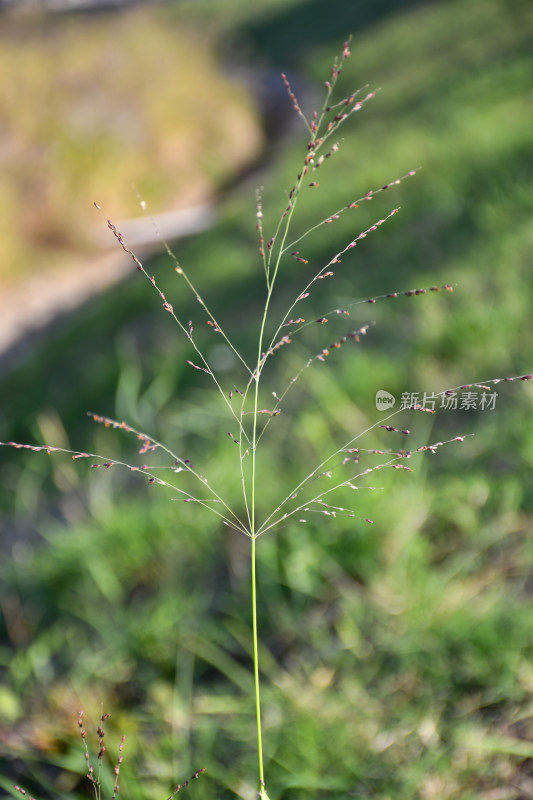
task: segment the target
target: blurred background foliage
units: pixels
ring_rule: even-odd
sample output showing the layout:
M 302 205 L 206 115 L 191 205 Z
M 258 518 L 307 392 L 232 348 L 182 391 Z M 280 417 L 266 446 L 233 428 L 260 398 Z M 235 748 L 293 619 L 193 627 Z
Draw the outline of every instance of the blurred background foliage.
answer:
M 70 269 L 94 252 L 98 243 L 97 218 L 90 208 L 93 200 L 113 209 L 118 218 L 131 215 L 137 204 L 131 186 L 138 186 L 154 212 L 202 203 L 258 153 L 263 138 L 252 98 L 241 83 L 223 72 L 213 50 L 213 36 L 201 26 L 170 18 L 170 9 L 139 5 L 121 13 L 58 14 L 33 12 L 4 14 L 0 34 L 0 68 L 11 79 L 1 82 L 0 109 L 3 121 L 1 163 L 4 176 L 0 198 L 3 249 L 0 276 L 4 284 L 39 270 Z
M 298 233 L 357 198 L 421 165 L 417 175 L 316 232 L 299 246 L 310 266 L 287 260 L 274 318 L 313 273 L 357 233 L 399 205 L 402 211 L 343 258 L 334 277 L 305 301 L 308 320 L 348 305 L 352 314 L 306 330 L 276 356 L 268 390 L 280 391 L 307 359 L 356 326 L 374 322 L 360 344 L 351 343 L 301 375 L 263 453 L 261 514 L 269 511 L 323 455 L 378 421 L 375 391 L 430 393 L 465 383 L 532 372 L 532 142 L 533 6 L 520 0 L 375 2 L 196 0 L 103 13 L 1 17 L 4 137 L 2 282 L 21 284 L 34 270 L 79 269 L 100 257 L 91 241 L 94 198 L 114 217 L 131 214 L 133 181 L 155 212 L 219 197 L 219 221 L 210 231 L 174 245 L 180 261 L 244 354 L 253 354 L 251 335 L 264 294 L 257 248 L 254 190 L 262 185 L 266 238 L 273 230 L 306 152 L 307 139 L 277 76 L 285 69 L 308 113 L 322 103 L 322 85 L 347 33 L 354 36 L 341 84 L 344 95 L 366 83 L 381 92 L 344 130 L 341 149 L 316 175 L 321 187 L 304 192 L 295 222 Z M 411 429 L 408 448 L 475 432 L 475 436 L 409 463 L 416 471 L 369 476 L 383 491 L 357 493 L 358 519 L 316 517 L 260 538 L 260 616 L 268 787 L 271 798 L 529 798 L 533 792 L 532 627 L 533 397 L 530 383 L 498 384 L 495 410 L 442 412 L 434 417 L 406 413 L 393 424 Z M 127 734 L 121 793 L 134 798 L 163 797 L 201 765 L 208 771 L 186 791 L 199 798 L 254 797 L 255 749 L 250 652 L 248 542 L 191 505 L 172 503 L 163 491 L 125 473 L 87 469 L 87 463 L 2 449 L 1 492 L 0 787 L 8 795 L 15 780 L 38 798 L 86 796 L 76 718 L 84 707 L 88 731 L 96 728 L 101 706 L 109 712 L 109 751 Z M 194 460 L 220 490 L 238 498 L 239 480 L 224 410 L 203 374 L 187 367 L 190 350 L 132 264 L 133 275 L 2 355 L 0 440 L 47 442 L 133 461 L 136 441 L 96 426 L 85 415 L 89 410 L 129 421 Z M 165 257 L 153 253 L 149 265 L 182 319 L 192 319 L 198 341 L 220 370 L 228 390 L 244 380 Z M 453 283 L 454 291 L 365 303 L 384 293 Z M 394 434 L 375 431 L 360 440 L 361 447 L 398 447 Z M 353 505 L 353 491 L 338 504 Z

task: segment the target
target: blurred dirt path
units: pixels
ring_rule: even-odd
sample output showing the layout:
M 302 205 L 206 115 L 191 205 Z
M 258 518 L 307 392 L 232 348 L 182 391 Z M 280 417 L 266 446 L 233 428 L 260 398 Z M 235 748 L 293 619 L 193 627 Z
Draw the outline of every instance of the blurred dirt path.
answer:
M 71 312 L 95 295 L 118 282 L 131 273 L 134 266 L 130 257 L 121 250 L 115 239 L 102 220 L 102 224 L 94 232 L 95 239 L 102 249 L 95 254 L 79 260 L 71 269 L 34 275 L 24 282 L 0 293 L 0 362 L 15 362 L 23 350 L 29 350 L 42 329 L 56 319 Z M 213 203 L 153 216 L 154 220 L 162 238 L 170 242 L 211 228 L 215 220 L 215 205 Z M 126 242 L 141 259 L 163 248 L 151 220 L 148 216 L 126 220 L 119 220 L 114 223 Z

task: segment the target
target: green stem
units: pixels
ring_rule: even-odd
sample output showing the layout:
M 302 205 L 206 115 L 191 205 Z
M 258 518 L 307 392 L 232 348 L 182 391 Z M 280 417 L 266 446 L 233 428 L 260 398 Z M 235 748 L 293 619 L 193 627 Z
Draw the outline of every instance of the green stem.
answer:
M 257 429 L 259 390 L 259 383 L 264 362 L 262 358 L 262 350 L 269 307 L 277 274 L 283 251 L 283 245 L 286 239 L 290 222 L 294 208 L 294 203 L 286 221 L 286 227 L 276 261 L 272 277 L 269 280 L 267 268 L 267 295 L 259 333 L 257 359 L 255 371 L 252 375 L 252 379 L 255 383 L 254 392 L 252 445 L 250 531 L 252 548 L 251 555 L 252 589 L 253 639 L 254 665 L 254 674 L 258 752 L 259 774 L 260 787 L 257 796 L 263 800 L 269 800 L 265 788 L 263 758 L 260 695 L 258 641 L 256 566 L 256 505 L 255 501 L 256 479 L 256 462 L 258 438 Z
M 259 670 L 258 643 L 257 614 L 256 566 L 256 539 L 253 535 L 251 542 L 252 547 L 251 556 L 252 588 L 253 633 L 254 673 L 256 712 L 258 748 L 259 774 L 260 787 L 258 797 L 266 798 L 264 777 L 261 720 L 260 697 Z

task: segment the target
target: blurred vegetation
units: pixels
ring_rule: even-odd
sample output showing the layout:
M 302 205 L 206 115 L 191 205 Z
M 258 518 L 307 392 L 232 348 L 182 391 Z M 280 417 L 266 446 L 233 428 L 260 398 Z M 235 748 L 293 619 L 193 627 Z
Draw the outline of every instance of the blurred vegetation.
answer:
M 384 491 L 357 493 L 357 511 L 375 523 L 318 517 L 259 539 L 267 787 L 272 798 L 351 797 L 450 799 L 529 797 L 533 762 L 532 577 L 533 445 L 531 384 L 499 384 L 496 410 L 401 416 L 395 425 L 412 429 L 408 447 L 471 433 L 476 435 L 411 463 L 416 472 L 370 476 Z M 309 190 L 298 209 L 298 230 L 421 164 L 422 171 L 299 244 L 309 268 L 289 259 L 276 312 L 344 243 L 397 205 L 402 211 L 343 259 L 333 279 L 307 300 L 307 318 L 388 292 L 452 283 L 455 291 L 351 306 L 351 316 L 310 328 L 276 356 L 272 388 L 278 391 L 309 357 L 352 328 L 375 321 L 360 345 L 347 346 L 303 374 L 288 399 L 295 421 L 273 420 L 260 512 L 282 497 L 320 456 L 376 422 L 375 392 L 430 392 L 473 381 L 531 373 L 532 112 L 531 97 L 533 7 L 527 2 L 466 1 L 382 4 L 382 13 L 358 18 L 359 3 L 334 6 L 354 36 L 342 83 L 347 92 L 367 82 L 382 90 L 345 131 L 341 149 L 316 175 L 321 187 Z M 250 649 L 248 543 L 187 504 L 178 506 L 128 475 L 87 469 L 62 457 L 6 451 L 1 453 L 3 552 L 0 717 L 4 791 L 16 780 L 39 797 L 84 795 L 82 751 L 75 738 L 79 708 L 96 724 L 101 703 L 110 712 L 109 742 L 128 735 L 120 791 L 133 798 L 161 797 L 203 765 L 208 772 L 186 790 L 200 798 L 254 797 L 255 754 Z M 135 443 L 88 421 L 87 409 L 129 421 L 193 458 L 225 492 L 239 492 L 228 425 L 205 377 L 185 364 L 191 355 L 145 282 L 135 275 L 50 331 L 33 357 L 28 355 L 2 379 L 1 440 L 42 441 L 132 459 Z M 254 187 L 264 184 L 265 231 L 272 230 L 307 149 L 305 131 L 278 146 L 275 161 L 227 197 L 217 229 L 177 245 L 178 258 L 246 353 L 263 294 L 255 226 Z M 174 14 L 199 30 L 219 31 L 222 51 L 231 51 L 231 31 L 236 30 L 234 55 L 254 53 L 262 70 L 283 64 L 272 30 L 294 31 L 287 56 L 309 111 L 321 103 L 320 89 L 345 34 L 329 28 L 332 9 L 304 1 L 264 4 L 265 18 L 239 3 L 204 3 L 176 5 Z M 225 353 L 204 326 L 201 311 L 183 292 L 168 258 L 160 257 L 150 267 L 184 320 L 192 318 L 199 343 L 224 366 Z M 384 431 L 361 440 L 361 447 L 395 447 L 398 441 Z M 229 361 L 224 385 L 239 387 L 243 378 Z M 338 504 L 353 504 L 353 493 Z
M 89 14 L 85 16 L 33 12 L 2 15 L 0 31 L 0 69 L 7 77 L 0 89 L 0 114 L 3 120 L 1 161 L 4 178 L 0 191 L 0 234 L 3 242 L 0 275 L 3 285 L 42 270 L 67 268 L 98 251 L 95 214 L 90 207 L 95 200 L 119 218 L 140 214 L 131 186 L 141 187 L 153 213 L 206 202 L 219 187 L 258 155 L 262 137 L 252 100 L 243 87 L 223 72 L 213 53 L 212 38 L 200 26 L 192 27 L 171 16 L 168 10 L 152 6 L 124 11 L 119 14 Z

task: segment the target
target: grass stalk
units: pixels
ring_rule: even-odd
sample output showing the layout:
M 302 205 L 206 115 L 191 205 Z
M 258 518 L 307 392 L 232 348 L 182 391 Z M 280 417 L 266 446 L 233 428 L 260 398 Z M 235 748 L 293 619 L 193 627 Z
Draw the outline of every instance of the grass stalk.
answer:
M 265 328 L 270 300 L 272 295 L 273 281 L 268 285 L 268 291 L 259 335 L 257 361 L 253 379 L 255 381 L 252 450 L 251 499 L 251 517 L 250 521 L 251 547 L 252 611 L 254 678 L 258 754 L 259 786 L 257 797 L 267 799 L 265 788 L 263 756 L 259 669 L 257 607 L 256 554 L 256 529 L 255 525 L 256 515 L 255 505 L 256 495 L 256 459 L 258 438 L 257 433 L 257 425 L 260 377 L 262 368 L 262 348 Z
M 257 729 L 258 757 L 259 781 L 260 786 L 257 797 L 268 800 L 265 788 L 263 757 L 261 712 L 260 695 L 259 666 L 258 639 L 257 610 L 257 594 L 256 571 L 256 535 L 251 537 L 251 567 L 252 589 L 252 607 L 253 629 L 254 682 L 255 692 L 256 719 Z

